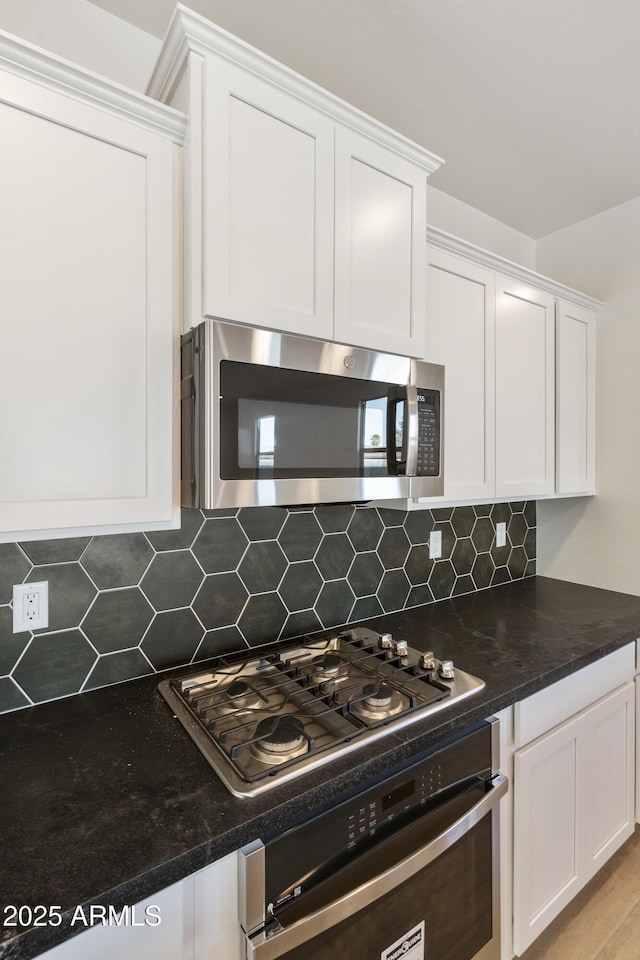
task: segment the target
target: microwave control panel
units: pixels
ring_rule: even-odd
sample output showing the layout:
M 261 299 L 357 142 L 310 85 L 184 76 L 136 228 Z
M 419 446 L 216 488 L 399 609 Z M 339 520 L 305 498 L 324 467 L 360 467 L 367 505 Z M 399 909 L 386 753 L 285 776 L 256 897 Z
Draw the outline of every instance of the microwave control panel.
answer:
M 440 475 L 440 394 L 438 390 L 425 389 L 417 387 L 418 413 L 418 437 L 417 476 L 436 477 Z

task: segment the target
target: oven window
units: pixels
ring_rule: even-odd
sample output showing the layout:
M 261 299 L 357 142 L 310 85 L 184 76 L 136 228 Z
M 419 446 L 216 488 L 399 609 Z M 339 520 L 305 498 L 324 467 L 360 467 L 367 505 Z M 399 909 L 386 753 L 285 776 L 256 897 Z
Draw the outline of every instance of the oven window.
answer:
M 220 364 L 220 438 L 221 478 L 226 479 L 277 479 L 313 477 L 368 477 L 387 476 L 387 437 L 391 432 L 391 442 L 396 444 L 397 458 L 401 455 L 404 409 L 403 402 L 389 404 L 396 392 L 396 384 L 305 372 L 225 360 Z M 387 424 L 389 408 L 391 412 L 391 425 Z

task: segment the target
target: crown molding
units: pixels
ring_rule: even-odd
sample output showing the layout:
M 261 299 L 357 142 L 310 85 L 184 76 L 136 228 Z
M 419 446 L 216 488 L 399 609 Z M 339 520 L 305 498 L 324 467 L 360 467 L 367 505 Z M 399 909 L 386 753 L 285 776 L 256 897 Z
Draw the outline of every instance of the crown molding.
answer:
M 91 105 L 96 106 L 116 117 L 130 121 L 151 131 L 169 137 L 178 145 L 183 144 L 186 128 L 186 117 L 178 111 L 52 54 L 13 35 L 0 30 L 0 68 L 22 78 Z
M 597 312 L 603 308 L 604 304 L 598 300 L 516 263 L 435 227 L 427 226 L 427 243 L 431 246 L 486 267 L 494 272 L 507 276 L 546 291 L 555 297 L 568 300 L 586 309 Z
M 445 161 L 374 119 L 184 6 L 178 3 L 171 19 L 161 52 L 147 90 L 148 95 L 164 102 L 169 100 L 192 52 L 205 57 L 212 54 L 225 59 L 262 78 L 336 120 L 399 154 L 422 168 L 428 176 L 439 168 Z

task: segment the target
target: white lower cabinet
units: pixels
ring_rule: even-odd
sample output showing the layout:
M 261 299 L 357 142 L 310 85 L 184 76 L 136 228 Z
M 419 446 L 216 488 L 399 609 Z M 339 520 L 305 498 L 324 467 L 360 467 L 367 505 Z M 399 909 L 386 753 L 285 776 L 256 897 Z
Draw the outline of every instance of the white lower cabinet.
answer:
M 635 693 L 631 670 L 630 680 L 515 752 L 513 778 L 514 860 L 513 896 L 514 952 L 519 956 L 525 950 L 632 833 L 635 825 L 634 802 Z M 598 680 L 595 664 L 560 682 L 564 687 L 553 696 L 553 686 L 543 691 L 547 703 L 571 704 L 571 689 L 581 691 L 581 674 L 587 673 L 586 687 Z M 614 665 L 618 673 L 622 660 L 619 655 Z M 607 665 L 605 657 L 603 684 L 606 680 Z M 516 708 L 516 729 L 518 725 L 518 704 Z M 527 727 L 526 717 L 521 728 Z
M 194 960 L 242 960 L 242 946 L 238 904 L 238 853 L 234 852 L 209 865 L 192 877 L 194 892 L 194 931 L 193 954 Z

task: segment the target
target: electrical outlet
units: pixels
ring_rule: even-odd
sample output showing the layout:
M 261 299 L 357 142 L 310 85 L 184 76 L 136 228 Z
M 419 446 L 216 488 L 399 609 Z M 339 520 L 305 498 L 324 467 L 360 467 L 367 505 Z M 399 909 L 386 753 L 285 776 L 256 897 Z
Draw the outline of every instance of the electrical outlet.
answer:
M 502 547 L 506 546 L 506 522 L 498 522 L 496 525 L 496 547 Z
M 48 608 L 48 581 L 42 582 L 29 582 L 13 586 L 13 633 L 45 628 L 49 625 Z
M 429 543 L 429 553 L 431 559 L 436 559 L 442 556 L 442 530 L 432 530 L 430 534 Z

